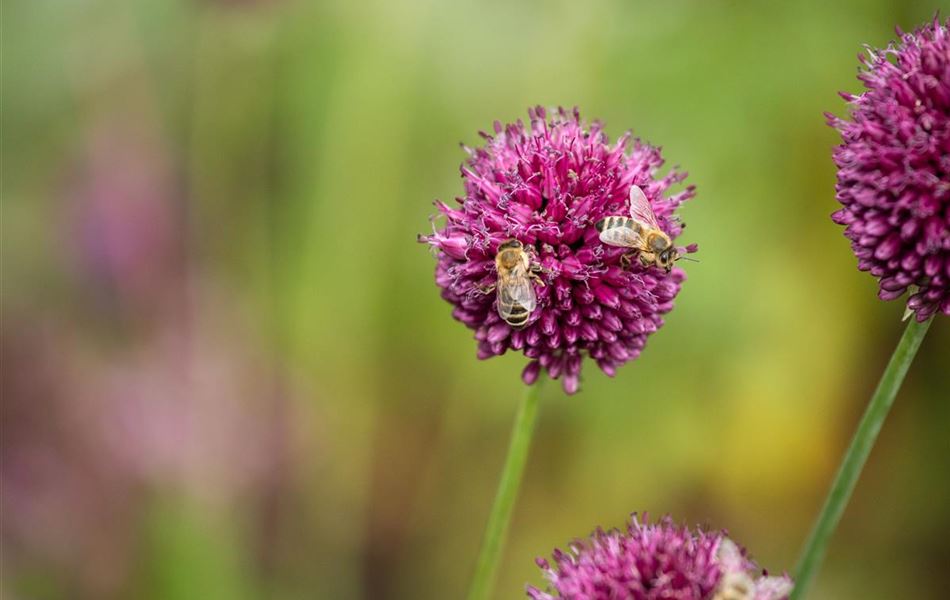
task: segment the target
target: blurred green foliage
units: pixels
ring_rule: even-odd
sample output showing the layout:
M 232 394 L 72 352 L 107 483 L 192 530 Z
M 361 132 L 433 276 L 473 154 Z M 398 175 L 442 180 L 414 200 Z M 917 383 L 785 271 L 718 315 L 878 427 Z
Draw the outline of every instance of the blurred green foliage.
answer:
M 480 540 L 520 389 L 521 355 L 477 362 L 471 332 L 452 320 L 432 281 L 434 262 L 414 234 L 427 230 L 432 200 L 460 194 L 458 141 L 473 145 L 494 120 L 525 118 L 528 105 L 579 105 L 585 117 L 603 119 L 612 137 L 630 128 L 688 171 L 699 196 L 683 208 L 686 241 L 701 245 L 675 309 L 640 357 L 610 380 L 587 364 L 581 394 L 568 398 L 549 385 L 499 582 L 498 597 L 520 597 L 525 582 L 541 581 L 533 559 L 599 526 L 621 525 L 631 510 L 727 529 L 769 570 L 790 570 L 860 412 L 900 333 L 901 305 L 877 301 L 873 279 L 857 271 L 846 241 L 827 216 L 835 209 L 831 148 L 837 140 L 821 113 L 844 111 L 837 90 L 858 91 L 855 56 L 865 43 L 879 46 L 949 5 L 901 1 L 785 2 L 696 1 L 642 2 L 362 2 L 93 0 L 7 3 L 3 21 L 4 397 L 41 381 L 85 382 L 111 367 L 125 373 L 125 358 L 186 323 L 189 340 L 213 330 L 241 332 L 189 360 L 195 369 L 225 359 L 281 399 L 274 421 L 291 448 L 272 476 L 209 498 L 189 477 L 147 478 L 99 493 L 122 496 L 123 518 L 62 541 L 63 548 L 87 549 L 97 534 L 120 539 L 114 565 L 49 555 L 60 533 L 52 524 L 40 542 L 15 528 L 18 504 L 4 504 L 4 592 L 23 598 L 128 597 L 165 598 L 454 598 L 463 594 Z M 812 598 L 945 598 L 944 568 L 950 561 L 950 479 L 947 323 L 933 326 L 838 533 Z M 166 300 L 151 250 L 123 276 L 101 279 L 84 266 L 76 226 L 103 186 L 144 170 L 164 187 L 145 185 L 170 214 L 168 241 L 184 273 L 180 297 Z M 62 403 L 82 412 L 93 395 L 65 386 L 30 400 L 46 421 Z M 120 216 L 111 226 L 139 241 L 156 225 L 147 215 L 122 221 L 124 196 L 119 192 L 103 210 Z M 16 358 L 40 335 L 51 341 L 41 361 Z M 226 394 L 207 419 L 246 410 Z M 86 521 L 86 504 L 65 504 L 66 519 Z M 5 451 L 22 437 L 4 417 Z M 122 451 L 92 461 L 106 472 Z M 54 457 L 85 478 L 68 453 Z M 208 454 L 199 435 L 191 457 Z M 80 434 L 63 426 L 55 440 Z

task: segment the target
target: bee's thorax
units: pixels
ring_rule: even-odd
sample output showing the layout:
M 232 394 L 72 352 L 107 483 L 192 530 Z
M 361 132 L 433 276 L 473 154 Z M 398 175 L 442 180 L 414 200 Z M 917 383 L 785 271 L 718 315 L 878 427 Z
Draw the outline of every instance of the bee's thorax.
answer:
M 665 250 L 671 246 L 671 242 L 667 235 L 658 229 L 648 232 L 646 241 L 648 246 L 655 251 L 660 252 Z
M 496 258 L 496 266 L 499 272 L 504 271 L 510 271 L 514 269 L 524 262 L 524 251 L 520 249 L 507 248 L 500 251 Z

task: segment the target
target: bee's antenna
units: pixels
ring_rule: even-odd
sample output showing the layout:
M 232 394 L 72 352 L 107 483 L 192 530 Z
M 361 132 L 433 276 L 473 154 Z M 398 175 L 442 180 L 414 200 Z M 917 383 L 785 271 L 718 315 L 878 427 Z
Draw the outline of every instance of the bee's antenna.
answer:
M 699 263 L 702 262 L 697 259 L 692 258 L 685 256 L 679 256 L 679 260 L 685 260 L 691 262 Z

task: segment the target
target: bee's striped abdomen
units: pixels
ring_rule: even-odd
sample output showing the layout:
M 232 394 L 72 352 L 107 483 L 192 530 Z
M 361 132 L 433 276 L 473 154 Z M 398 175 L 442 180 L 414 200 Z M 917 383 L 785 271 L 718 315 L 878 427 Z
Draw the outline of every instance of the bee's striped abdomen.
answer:
M 627 228 L 637 230 L 638 228 L 634 220 L 630 217 L 618 216 L 609 216 L 595 223 L 596 229 L 600 232 L 607 230 L 618 228 Z
M 497 307 L 499 315 L 510 325 L 515 328 L 524 327 L 536 305 L 536 298 L 530 280 L 520 276 L 511 277 L 500 277 L 498 285 Z
M 520 304 L 515 304 L 510 307 L 509 314 L 504 317 L 505 321 L 514 328 L 519 328 L 525 325 L 530 315 L 530 311 L 525 307 Z

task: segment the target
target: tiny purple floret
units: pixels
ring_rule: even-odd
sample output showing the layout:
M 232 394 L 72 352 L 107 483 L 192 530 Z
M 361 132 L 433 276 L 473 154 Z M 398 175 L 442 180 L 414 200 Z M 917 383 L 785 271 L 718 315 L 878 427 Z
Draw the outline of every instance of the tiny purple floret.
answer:
M 834 222 L 844 226 L 860 268 L 879 280 L 879 298 L 892 301 L 910 290 L 907 306 L 921 322 L 938 312 L 950 316 L 950 33 L 946 24 L 936 20 L 911 33 L 897 32 L 900 38 L 883 50 L 867 49 L 867 54 L 859 57 L 864 67 L 858 76 L 867 90 L 859 95 L 841 94 L 850 105 L 850 121 L 828 114 L 828 123 L 840 131 L 843 143 L 834 150 L 834 160 L 838 168 L 836 197 L 843 207 L 832 215 Z
M 486 142 L 479 148 L 464 147 L 470 158 L 460 167 L 466 193 L 452 206 L 436 201 L 439 213 L 445 217 L 445 226 L 419 238 L 439 251 L 435 278 L 444 299 L 454 306 L 453 316 L 475 332 L 480 360 L 500 355 L 513 348 L 530 359 L 521 376 L 526 384 L 535 383 L 542 369 L 552 378 L 562 378 L 563 389 L 571 395 L 578 390 L 583 356 L 590 356 L 607 375 L 614 376 L 617 367 L 639 356 L 649 335 L 664 325 L 662 315 L 670 311 L 686 275 L 677 267 L 668 273 L 653 267 L 643 267 L 636 259 L 627 267 L 620 261 L 626 250 L 601 244 L 594 223 L 609 215 L 629 215 L 629 192 L 633 184 L 643 188 L 662 230 L 675 240 L 683 226 L 674 216 L 677 207 L 695 194 L 692 185 L 665 197 L 668 190 L 687 176 L 674 168 L 661 177 L 657 172 L 663 163 L 659 149 L 626 134 L 611 144 L 599 122 L 583 123 L 577 109 L 548 112 L 539 107 L 529 110 L 529 126 L 520 121 L 504 126 L 495 121 L 493 134 L 480 133 Z M 534 283 L 538 304 L 523 328 L 514 329 L 497 314 L 494 292 L 484 292 L 497 280 L 494 261 L 500 243 L 517 238 L 536 258 L 543 284 Z M 682 251 L 696 251 L 693 244 Z

